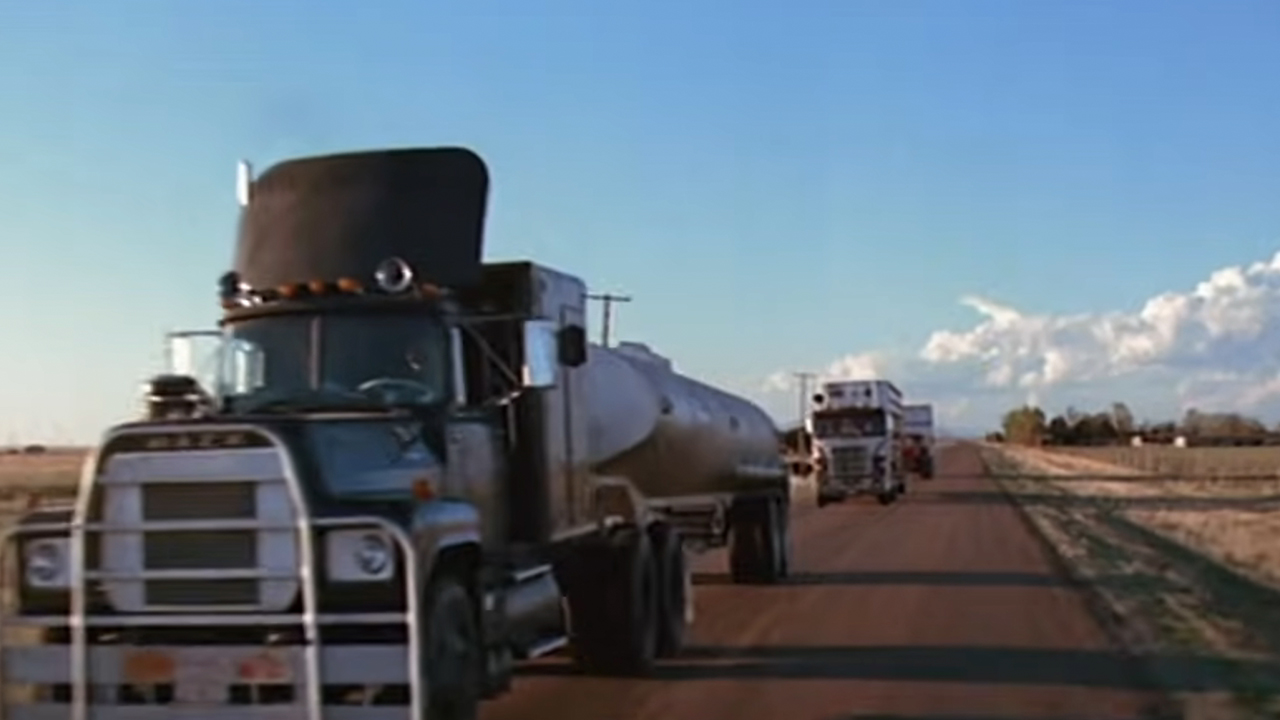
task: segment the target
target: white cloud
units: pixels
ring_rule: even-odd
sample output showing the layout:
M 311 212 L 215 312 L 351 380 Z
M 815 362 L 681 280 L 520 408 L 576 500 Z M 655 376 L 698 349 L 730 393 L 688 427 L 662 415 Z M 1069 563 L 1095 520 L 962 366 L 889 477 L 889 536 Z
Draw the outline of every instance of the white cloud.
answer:
M 1280 408 L 1280 255 L 1265 262 L 1219 269 L 1187 292 L 1162 292 L 1135 310 L 1067 315 L 1031 314 L 981 296 L 965 296 L 959 301 L 979 313 L 979 322 L 965 330 L 935 330 L 915 356 L 892 356 L 882 353 L 859 353 L 829 363 L 825 377 L 891 377 L 910 395 L 938 402 L 940 415 L 952 422 L 990 424 L 1002 410 L 1022 401 L 1042 401 L 1056 408 L 1071 403 L 1095 407 L 1120 398 L 1153 415 L 1178 413 L 1188 407 L 1244 411 L 1274 418 Z M 795 391 L 789 375 L 774 374 L 767 384 L 767 392 Z
M 829 380 L 852 379 L 877 379 L 887 377 L 886 371 L 892 364 L 892 359 L 883 354 L 872 352 L 845 356 L 832 362 L 823 371 L 816 374 L 816 381 L 820 383 Z M 798 379 L 794 373 L 779 371 L 766 377 L 760 389 L 766 392 L 796 392 Z

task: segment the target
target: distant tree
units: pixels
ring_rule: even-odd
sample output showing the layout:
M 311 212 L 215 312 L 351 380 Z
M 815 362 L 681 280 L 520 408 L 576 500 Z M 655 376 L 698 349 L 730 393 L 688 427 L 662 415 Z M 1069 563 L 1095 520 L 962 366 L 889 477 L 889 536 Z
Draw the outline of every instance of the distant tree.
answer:
M 1193 408 L 1187 410 L 1178 428 L 1179 432 L 1187 437 L 1189 441 L 1198 444 L 1216 444 L 1235 445 L 1258 444 L 1267 436 L 1267 429 L 1264 423 L 1257 419 L 1233 412 L 1217 413 L 1202 412 Z
M 1096 413 L 1084 417 L 1078 426 L 1079 430 L 1077 434 L 1079 444 L 1088 445 L 1103 445 L 1114 444 L 1119 436 L 1110 413 Z
M 1054 445 L 1069 445 L 1073 444 L 1073 428 L 1062 415 L 1055 415 L 1049 422 L 1046 429 L 1047 442 Z
M 1136 422 L 1132 412 L 1124 402 L 1113 402 L 1108 411 L 1085 413 L 1072 406 L 1046 422 L 1044 412 L 1036 407 L 1024 406 L 1007 411 L 1002 421 L 1003 435 L 1009 442 L 1029 444 L 1072 445 L 1114 445 L 1127 443 L 1131 436 L 1138 435 L 1148 442 L 1169 443 L 1178 435 L 1185 435 L 1191 444 L 1259 445 L 1267 443 L 1280 444 L 1280 424 L 1272 431 L 1260 420 L 1238 413 L 1210 413 L 1191 408 L 1187 409 L 1180 421 Z
M 1043 442 L 1046 426 L 1044 413 L 1040 408 L 1028 405 L 1006 412 L 1002 422 L 1003 434 L 1008 442 L 1029 445 L 1039 445 Z
M 1201 435 L 1204 428 L 1205 419 L 1197 409 L 1193 408 L 1188 408 L 1184 413 L 1183 417 L 1177 428 L 1179 433 L 1191 438 Z
M 1128 436 L 1136 431 L 1136 425 L 1133 414 L 1125 403 L 1121 402 L 1116 402 L 1112 404 L 1111 418 L 1115 429 L 1121 436 Z

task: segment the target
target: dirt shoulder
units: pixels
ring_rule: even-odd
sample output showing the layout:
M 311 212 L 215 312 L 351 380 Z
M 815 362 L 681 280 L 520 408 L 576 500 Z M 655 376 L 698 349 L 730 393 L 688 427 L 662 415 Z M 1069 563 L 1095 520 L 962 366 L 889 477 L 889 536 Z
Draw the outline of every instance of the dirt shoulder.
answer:
M 1280 595 L 1267 585 L 1231 571 L 1192 545 L 1185 544 L 1147 521 L 1170 508 L 1143 504 L 1206 496 L 1206 489 L 1153 487 L 1139 472 L 1080 458 L 1066 458 L 1035 450 L 986 445 L 982 451 L 986 464 L 1004 490 L 1025 510 L 1030 521 L 1075 577 L 1090 590 L 1101 616 L 1119 642 L 1144 658 L 1153 680 L 1163 686 L 1181 707 L 1184 718 L 1199 720 L 1280 717 L 1280 625 L 1277 621 Z M 1193 666 L 1169 658 L 1189 656 L 1204 659 Z M 1197 512 L 1183 507 L 1178 513 Z
M 1188 475 L 1177 478 L 1149 478 L 1143 471 L 1059 453 L 1010 447 L 1010 451 L 1024 463 L 1037 463 L 1073 479 L 1055 484 L 1072 494 L 1107 504 L 1128 520 L 1192 548 L 1258 583 L 1280 588 L 1280 480 L 1255 479 L 1241 480 L 1224 479 L 1210 475 Z

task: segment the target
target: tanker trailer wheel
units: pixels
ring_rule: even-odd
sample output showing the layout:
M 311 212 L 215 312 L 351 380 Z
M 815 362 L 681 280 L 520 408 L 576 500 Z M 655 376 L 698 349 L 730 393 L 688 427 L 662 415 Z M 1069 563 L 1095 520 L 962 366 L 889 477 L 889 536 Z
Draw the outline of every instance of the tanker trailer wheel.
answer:
M 683 647 L 688 620 L 686 613 L 686 604 L 690 598 L 690 577 L 682 540 L 678 532 L 668 525 L 658 524 L 653 526 L 650 536 L 657 564 L 659 601 L 657 622 L 656 657 L 676 657 Z
M 659 578 L 652 545 L 647 534 L 633 527 L 616 530 L 607 540 L 584 547 L 577 581 L 568 592 L 573 654 L 578 667 L 589 674 L 621 676 L 642 675 L 651 670 L 656 654 L 659 612 Z
M 769 584 L 775 583 L 785 575 L 785 520 L 780 513 L 783 503 L 773 498 L 743 498 L 735 502 L 730 553 L 730 573 L 734 582 L 740 584 L 758 583 Z
M 773 504 L 775 509 L 777 522 L 775 535 L 777 548 L 777 557 L 778 579 L 784 579 L 790 576 L 791 543 L 790 528 L 790 500 L 789 495 Z
M 472 598 L 457 579 L 446 575 L 433 580 L 426 591 L 422 615 L 423 670 L 428 700 L 423 720 L 475 720 L 478 716 L 483 680 L 483 644 Z
M 935 474 L 933 457 L 927 456 L 922 463 L 921 473 L 922 479 L 929 480 L 933 479 Z

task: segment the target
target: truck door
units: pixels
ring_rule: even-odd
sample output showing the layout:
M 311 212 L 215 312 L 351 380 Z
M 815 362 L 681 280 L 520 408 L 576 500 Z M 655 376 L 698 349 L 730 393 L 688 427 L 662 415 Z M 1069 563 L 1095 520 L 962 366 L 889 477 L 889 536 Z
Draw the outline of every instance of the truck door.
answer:
M 567 516 L 565 520 L 569 524 L 576 524 L 587 521 L 590 505 L 586 480 L 587 469 L 585 447 L 588 431 L 587 411 L 583 389 L 583 374 L 580 369 L 560 365 L 559 370 L 559 384 L 563 391 L 561 410 L 563 426 L 563 458 L 562 463 L 564 496 L 558 499 Z M 564 304 L 560 306 L 559 319 L 561 328 L 573 326 L 585 327 L 585 313 L 581 306 Z

